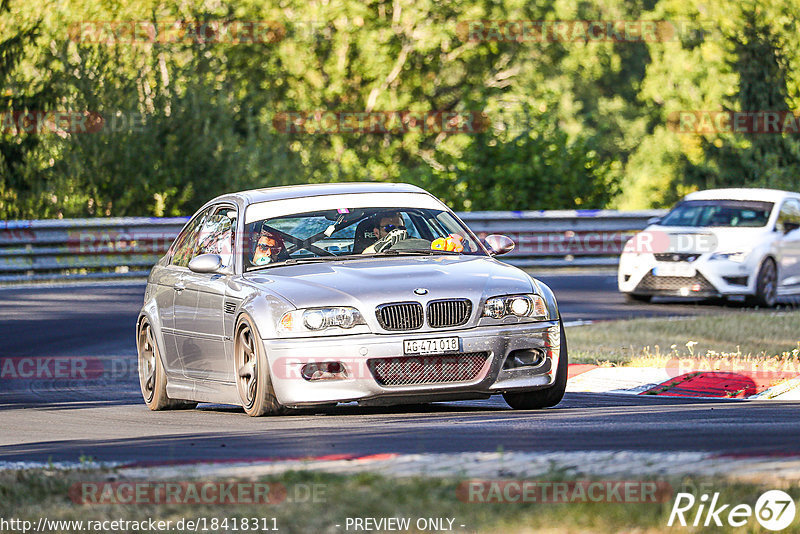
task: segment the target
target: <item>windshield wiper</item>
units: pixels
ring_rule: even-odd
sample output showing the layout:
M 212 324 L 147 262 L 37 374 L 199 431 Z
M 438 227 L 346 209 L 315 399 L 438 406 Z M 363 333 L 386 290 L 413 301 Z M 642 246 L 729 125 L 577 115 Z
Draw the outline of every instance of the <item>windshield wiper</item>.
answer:
M 336 256 L 320 256 L 300 258 L 290 258 L 281 262 L 271 263 L 264 265 L 251 267 L 248 272 L 274 267 L 288 266 L 306 263 L 324 262 L 340 260 L 355 259 L 366 259 L 378 256 L 420 255 L 424 256 L 441 255 L 458 256 L 463 254 L 454 251 L 432 250 L 393 250 L 389 249 L 384 251 L 376 253 L 360 254 L 351 254 Z
M 319 256 L 299 258 L 292 258 L 279 262 L 271 263 L 264 265 L 252 267 L 247 271 L 250 272 L 266 268 L 284 266 L 289 266 L 304 263 L 310 263 L 332 261 L 347 259 L 369 257 L 358 254 L 351 254 L 349 255 L 342 255 L 338 256 L 334 255 L 328 256 Z
M 461 255 L 462 253 L 453 251 L 435 250 L 398 250 L 388 249 L 383 251 L 374 253 L 373 256 L 390 255 L 394 256 L 401 255 Z

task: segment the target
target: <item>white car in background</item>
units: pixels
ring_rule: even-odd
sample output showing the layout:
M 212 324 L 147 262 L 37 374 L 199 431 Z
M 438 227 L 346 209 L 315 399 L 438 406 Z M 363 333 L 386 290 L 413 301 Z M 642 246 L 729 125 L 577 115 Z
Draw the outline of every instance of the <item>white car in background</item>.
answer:
M 620 258 L 618 274 L 618 289 L 634 300 L 648 301 L 654 296 L 685 297 L 716 297 L 745 296 L 755 304 L 768 307 L 773 306 L 777 297 L 800 293 L 800 194 L 777 190 L 744 188 L 707 190 L 689 194 L 662 218 L 651 222 L 648 227 L 627 242 Z

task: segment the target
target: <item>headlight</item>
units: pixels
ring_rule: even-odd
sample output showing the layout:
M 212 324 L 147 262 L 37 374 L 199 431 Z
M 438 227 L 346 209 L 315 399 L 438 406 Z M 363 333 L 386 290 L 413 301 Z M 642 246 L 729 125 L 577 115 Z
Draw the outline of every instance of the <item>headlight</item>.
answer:
M 332 328 L 350 329 L 358 325 L 366 324 L 361 314 L 356 308 L 348 307 L 330 307 L 328 308 L 300 309 L 285 313 L 279 321 L 278 329 L 280 332 L 291 333 L 317 332 Z
M 541 296 L 533 294 L 527 294 L 523 295 L 517 295 L 494 297 L 487 300 L 484 306 L 483 316 L 499 319 L 509 316 L 538 318 L 543 320 L 548 318 L 548 312 L 546 304 L 544 300 Z
M 709 259 L 712 260 L 727 260 L 735 262 L 740 263 L 744 262 L 747 256 L 748 252 L 717 253 L 712 254 Z

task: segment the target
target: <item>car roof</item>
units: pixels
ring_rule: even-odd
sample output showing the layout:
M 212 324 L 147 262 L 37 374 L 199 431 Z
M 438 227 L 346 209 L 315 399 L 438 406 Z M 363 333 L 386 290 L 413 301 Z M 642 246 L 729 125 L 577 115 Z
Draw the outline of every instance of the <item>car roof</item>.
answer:
M 796 198 L 800 198 L 800 193 L 772 189 L 756 188 L 728 188 L 724 189 L 714 189 L 694 192 L 685 196 L 683 200 L 751 200 L 758 201 L 777 202 L 789 197 Z
M 275 201 L 317 196 L 368 193 L 419 193 L 429 195 L 425 190 L 413 185 L 404 183 L 362 182 L 344 182 L 344 183 L 310 184 L 264 188 L 250 190 L 224 195 L 214 200 L 215 201 L 237 197 L 243 200 L 248 204 L 270 201 Z

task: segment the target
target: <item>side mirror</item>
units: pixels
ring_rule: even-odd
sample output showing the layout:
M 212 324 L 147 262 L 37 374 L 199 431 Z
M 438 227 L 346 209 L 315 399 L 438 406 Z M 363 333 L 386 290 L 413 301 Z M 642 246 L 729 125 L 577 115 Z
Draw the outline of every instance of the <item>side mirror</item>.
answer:
M 217 254 L 202 254 L 195 257 L 189 262 L 188 267 L 192 272 L 199 273 L 215 273 L 220 271 L 223 266 L 221 257 Z
M 786 234 L 800 228 L 800 223 L 796 222 L 791 222 L 787 221 L 783 223 L 783 233 Z
M 655 216 L 657 217 L 652 217 L 647 220 L 647 225 L 656 225 L 660 223 L 662 219 L 661 217 Z
M 515 247 L 514 241 L 510 238 L 504 235 L 493 234 L 485 237 L 484 243 L 492 256 L 502 255 L 513 251 Z

